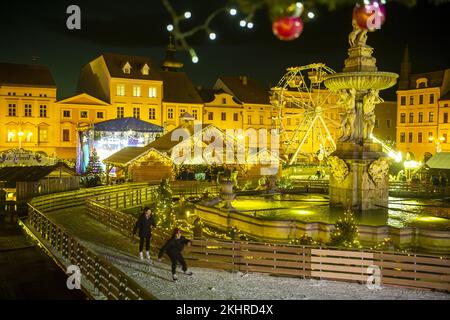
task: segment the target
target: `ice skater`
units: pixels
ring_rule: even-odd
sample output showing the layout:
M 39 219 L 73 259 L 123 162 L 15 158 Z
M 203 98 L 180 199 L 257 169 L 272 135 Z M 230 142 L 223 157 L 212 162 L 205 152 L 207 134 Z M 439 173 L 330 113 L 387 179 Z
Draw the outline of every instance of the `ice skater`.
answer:
M 138 219 L 134 227 L 132 236 L 136 235 L 136 231 L 139 231 L 139 236 L 140 240 L 139 245 L 139 256 L 141 260 L 144 260 L 143 252 L 144 242 L 146 247 L 146 257 L 149 262 L 152 263 L 150 253 L 150 244 L 152 233 L 152 228 L 156 227 L 155 219 L 153 214 L 150 208 L 145 207 L 142 215 Z
M 175 228 L 172 236 L 163 246 L 160 250 L 158 257 L 159 262 L 160 261 L 164 253 L 167 253 L 171 261 L 172 267 L 172 275 L 173 281 L 177 281 L 177 277 L 176 272 L 177 263 L 180 263 L 182 269 L 186 275 L 192 275 L 192 271 L 188 271 L 186 263 L 182 254 L 183 249 L 186 244 L 190 246 L 192 242 L 181 235 L 181 231 L 179 228 Z

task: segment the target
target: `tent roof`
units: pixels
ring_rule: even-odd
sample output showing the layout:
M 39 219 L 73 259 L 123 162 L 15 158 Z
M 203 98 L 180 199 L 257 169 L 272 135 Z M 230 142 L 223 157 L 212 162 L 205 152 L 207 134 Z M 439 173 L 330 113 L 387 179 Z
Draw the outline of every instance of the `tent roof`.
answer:
M 439 169 L 450 170 L 450 152 L 439 152 L 441 153 L 437 153 L 428 160 L 426 164 L 429 168 L 434 169 Z
M 46 177 L 56 170 L 60 168 L 66 173 L 74 176 L 78 175 L 64 163 L 60 163 L 52 166 L 28 166 L 10 167 L 6 167 L 0 168 L 0 181 L 15 182 L 33 182 L 38 181 Z
M 138 132 L 156 132 L 158 133 L 163 132 L 163 128 L 154 124 L 138 119 L 131 117 L 121 118 L 109 120 L 93 124 L 94 131 L 126 132 L 130 130 Z

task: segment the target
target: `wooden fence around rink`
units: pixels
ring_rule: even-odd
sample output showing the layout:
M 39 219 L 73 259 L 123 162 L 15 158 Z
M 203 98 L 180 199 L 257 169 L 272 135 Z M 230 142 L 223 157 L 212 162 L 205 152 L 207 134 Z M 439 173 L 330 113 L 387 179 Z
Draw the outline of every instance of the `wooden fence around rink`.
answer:
M 155 298 L 128 276 L 104 258 L 96 254 L 78 242 L 75 237 L 67 232 L 64 228 L 51 221 L 41 212 L 33 206 L 29 205 L 29 213 L 26 224 L 22 222 L 22 227 L 26 229 L 30 235 L 46 247 L 46 251 L 57 260 L 59 265 L 63 268 L 70 264 L 75 265 L 79 267 L 83 278 L 90 282 L 96 293 L 100 293 L 107 298 L 111 300 L 151 300 Z M 84 292 L 88 294 L 92 299 L 96 296 L 85 287 Z M 54 251 L 59 257 L 55 257 Z M 29 225 L 32 229 L 28 228 Z
M 360 250 L 349 250 L 334 248 L 317 247 L 290 245 L 254 243 L 247 242 L 204 239 L 194 239 L 191 247 L 187 247 L 185 256 L 191 266 L 213 268 L 232 271 L 268 273 L 272 275 L 357 282 L 366 282 L 378 274 L 381 285 L 421 288 L 450 292 L 450 258 L 444 256 L 411 254 Z M 130 235 L 136 219 L 130 215 L 96 202 L 92 199 L 86 201 L 86 212 L 91 216 L 104 224 L 121 232 L 126 235 Z M 152 240 L 152 250 L 158 250 L 162 244 L 169 236 L 157 230 Z

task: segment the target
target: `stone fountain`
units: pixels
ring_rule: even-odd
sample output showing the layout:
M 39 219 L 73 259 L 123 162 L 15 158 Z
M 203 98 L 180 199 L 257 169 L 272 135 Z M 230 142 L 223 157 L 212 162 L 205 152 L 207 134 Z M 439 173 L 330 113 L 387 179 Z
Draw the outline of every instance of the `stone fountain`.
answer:
M 327 88 L 339 95 L 338 103 L 346 111 L 341 125 L 342 135 L 339 140 L 336 150 L 328 159 L 331 167 L 330 184 L 330 206 L 340 206 L 360 212 L 380 208 L 377 206 L 387 206 L 389 189 L 388 182 L 389 161 L 380 144 L 373 142 L 372 134 L 375 124 L 375 106 L 383 101 L 378 92 L 396 85 L 398 75 L 394 73 L 377 71 L 376 60 L 373 56 L 373 48 L 367 45 L 367 30 L 360 29 L 354 20 L 353 29 L 349 36 L 350 47 L 343 72 L 330 75 L 325 78 L 324 83 Z
M 229 178 L 223 178 L 221 182 L 221 188 L 220 197 L 222 200 L 223 208 L 229 210 L 234 210 L 234 209 L 231 203 L 235 198 L 236 196 L 234 192 L 233 191 L 234 181 L 233 181 Z

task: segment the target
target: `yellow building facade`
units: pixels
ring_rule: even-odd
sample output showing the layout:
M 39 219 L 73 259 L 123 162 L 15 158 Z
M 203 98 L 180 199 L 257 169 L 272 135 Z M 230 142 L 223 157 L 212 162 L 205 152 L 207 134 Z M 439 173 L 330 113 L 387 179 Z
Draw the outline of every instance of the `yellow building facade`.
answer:
M 54 103 L 56 100 L 56 86 L 48 68 L 44 66 L 0 63 L 0 151 L 17 148 L 19 147 L 36 152 L 42 152 L 49 156 L 56 156 L 57 152 L 59 132 L 59 126 L 57 112 L 54 107 Z

